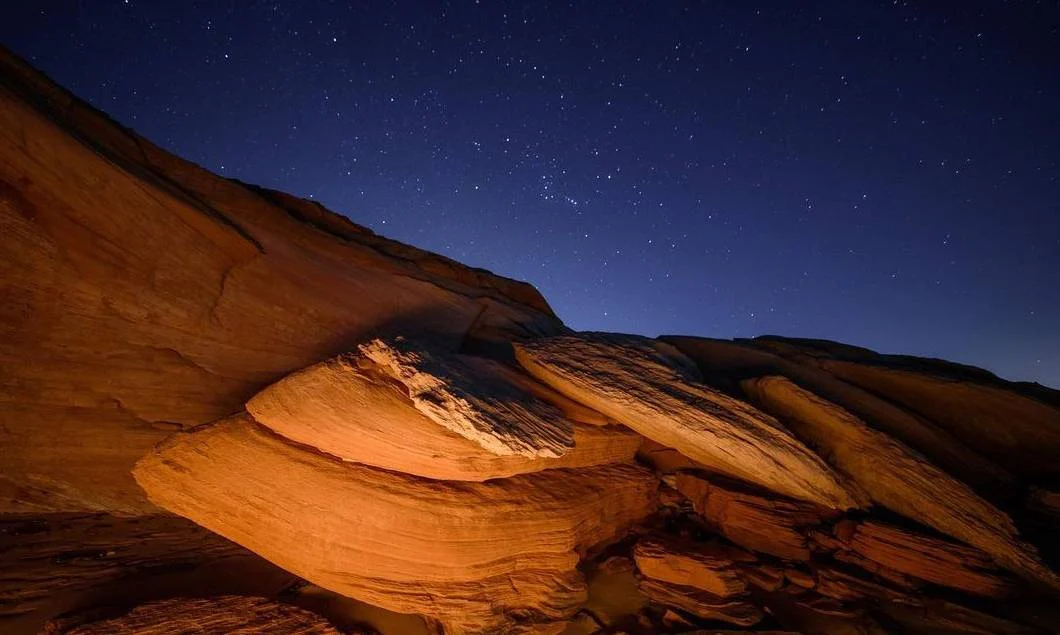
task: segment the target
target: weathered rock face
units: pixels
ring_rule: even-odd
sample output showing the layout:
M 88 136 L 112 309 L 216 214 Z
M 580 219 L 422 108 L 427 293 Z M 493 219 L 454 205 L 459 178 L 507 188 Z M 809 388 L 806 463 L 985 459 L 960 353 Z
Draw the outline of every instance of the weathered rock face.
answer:
M 503 625 L 508 614 L 534 614 L 542 621 L 570 618 L 585 599 L 585 586 L 576 570 L 580 552 L 616 537 L 654 510 L 655 478 L 647 470 L 629 465 L 596 467 L 576 471 L 552 470 L 482 483 L 464 483 L 427 480 L 341 462 L 297 448 L 266 432 L 244 415 L 172 438 L 139 463 L 134 474 L 153 502 L 209 528 L 322 587 L 397 611 L 427 613 L 457 630 L 475 630 L 483 625 Z
M 847 412 L 782 378 L 768 377 L 743 381 L 744 389 L 755 403 L 785 420 L 800 437 L 830 459 L 838 470 L 860 486 L 877 503 L 947 534 L 958 538 L 991 554 L 998 563 L 1015 572 L 1060 588 L 1060 578 L 1040 565 L 1033 547 L 1020 541 L 1014 524 L 1004 513 L 978 497 L 965 485 L 949 476 L 900 443 L 870 428 Z
M 0 51 L 0 524 L 0 632 L 59 632 L 379 632 L 383 635 L 677 633 L 1055 633 L 1059 521 L 1060 393 L 945 362 L 884 355 L 844 344 L 772 337 L 735 341 L 568 332 L 533 288 L 379 237 L 312 202 L 217 177 L 167 154 L 74 98 L 6 52 Z
M 279 434 L 342 459 L 430 478 L 479 481 L 554 467 L 580 467 L 632 460 L 642 438 L 620 426 L 605 426 L 566 421 L 562 411 L 537 396 L 541 394 L 562 405 L 566 399 L 542 386 L 529 390 L 534 380 L 491 360 L 460 355 L 434 356 L 435 375 L 411 369 L 412 378 L 394 377 L 391 365 L 384 368 L 361 352 L 329 360 L 293 374 L 262 391 L 248 402 L 247 408 L 256 420 Z M 431 393 L 422 393 L 414 402 L 407 382 L 432 383 Z M 515 453 L 492 432 L 499 430 L 518 441 L 523 453 Z M 454 395 L 448 383 L 455 374 L 468 390 Z M 381 356 L 382 342 L 372 347 Z M 557 456 L 538 456 L 541 450 Z M 521 404 L 514 417 L 510 410 Z
M 652 440 L 676 448 L 693 459 L 717 471 L 761 485 L 779 493 L 833 507 L 849 508 L 857 505 L 824 462 L 784 430 L 774 419 L 699 382 L 700 377 L 692 362 L 668 345 L 642 337 L 605 334 L 580 334 L 527 341 L 516 346 L 516 358 L 529 373 L 568 397 L 586 404 Z

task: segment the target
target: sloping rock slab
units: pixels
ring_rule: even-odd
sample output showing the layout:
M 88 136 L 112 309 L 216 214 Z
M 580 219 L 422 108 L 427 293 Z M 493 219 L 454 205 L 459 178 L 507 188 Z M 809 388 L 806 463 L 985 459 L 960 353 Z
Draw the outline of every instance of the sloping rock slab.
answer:
M 661 339 L 675 346 L 694 361 L 707 378 L 739 393 L 739 380 L 770 375 L 782 375 L 802 387 L 844 408 L 874 428 L 888 434 L 924 455 L 941 468 L 982 492 L 999 497 L 1011 495 L 1013 476 L 970 448 L 956 437 L 932 422 L 859 386 L 841 380 L 812 363 L 800 363 L 798 359 L 786 359 L 772 352 L 743 343 L 696 337 L 668 336 Z
M 785 421 L 799 437 L 816 448 L 842 473 L 853 480 L 877 503 L 946 534 L 957 538 L 988 553 L 1000 565 L 1027 578 L 1060 588 L 1060 579 L 1039 561 L 1034 547 L 1020 540 L 1014 524 L 1007 515 L 975 494 L 968 486 L 945 473 L 899 442 L 869 427 L 848 412 L 781 377 L 768 377 L 742 382 L 744 389 L 754 402 Z
M 1060 475 L 1060 408 L 998 386 L 901 369 L 837 360 L 819 360 L 820 365 L 840 378 L 870 390 L 925 416 L 984 454 L 992 457 L 1013 471 L 1037 477 L 1055 477 Z
M 643 438 L 623 427 L 561 422 L 560 412 L 519 390 L 536 381 L 491 360 L 455 355 L 445 358 L 450 366 L 459 364 L 462 381 L 482 381 L 484 386 L 509 384 L 500 396 L 516 394 L 523 403 L 536 404 L 522 411 L 536 417 L 534 426 L 572 429 L 573 448 L 555 447 L 565 452 L 558 458 L 520 454 L 496 454 L 471 438 L 453 431 L 455 424 L 443 426 L 435 419 L 445 411 L 434 410 L 434 418 L 422 411 L 410 397 L 408 386 L 381 369 L 374 361 L 356 352 L 333 358 L 297 372 L 264 389 L 246 404 L 254 419 L 283 436 L 345 460 L 435 479 L 480 481 L 556 467 L 582 467 L 631 460 Z M 524 437 L 535 434 L 533 426 L 515 431 L 513 422 L 492 403 L 480 408 L 484 398 L 476 396 L 461 399 L 462 406 L 475 412 L 488 429 L 506 429 Z M 541 384 L 538 393 L 553 392 Z M 439 378 L 444 387 L 449 378 Z
M 358 346 L 360 356 L 372 365 L 370 370 L 402 385 L 415 408 L 437 424 L 478 444 L 493 454 L 557 458 L 574 446 L 571 425 L 557 408 L 539 399 L 508 379 L 498 363 L 479 358 L 433 353 L 405 338 L 396 338 L 389 341 L 377 339 Z
M 672 346 L 640 336 L 588 333 L 543 338 L 514 345 L 516 358 L 530 373 L 553 388 L 653 440 L 676 449 L 692 459 L 718 471 L 795 498 L 813 501 L 829 507 L 849 508 L 857 505 L 838 481 L 829 466 L 768 416 L 742 402 L 701 384 L 694 364 Z
M 255 424 L 244 414 L 189 433 L 176 435 L 138 463 L 134 474 L 152 502 L 203 525 L 321 587 L 395 611 L 431 615 L 456 630 L 475 631 L 510 626 L 512 614 L 530 622 L 568 619 L 585 599 L 585 583 L 576 569 L 580 553 L 590 546 L 613 539 L 655 509 L 657 481 L 649 471 L 628 465 L 549 471 L 480 483 L 434 481 L 342 462 L 297 447 Z

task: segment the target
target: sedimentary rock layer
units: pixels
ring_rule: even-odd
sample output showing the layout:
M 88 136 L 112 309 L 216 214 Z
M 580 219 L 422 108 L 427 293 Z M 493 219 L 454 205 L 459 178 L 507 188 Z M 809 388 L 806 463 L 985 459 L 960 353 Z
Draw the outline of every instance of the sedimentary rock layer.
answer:
M 673 607 L 699 618 L 719 621 L 742 626 L 751 626 L 761 621 L 763 614 L 760 608 L 750 602 L 749 598 L 718 597 L 695 588 L 670 584 L 645 577 L 640 583 L 640 590 L 650 599 L 663 605 Z
M 636 336 L 586 333 L 538 339 L 515 345 L 516 358 L 530 373 L 553 388 L 653 440 L 676 449 L 708 467 L 783 494 L 837 508 L 850 508 L 857 503 L 836 479 L 829 466 L 768 416 L 743 403 L 697 382 L 698 373 L 691 361 L 669 345 Z
M 761 407 L 782 419 L 801 438 L 829 458 L 836 469 L 854 481 L 877 503 L 983 550 L 1003 566 L 1021 575 L 1060 588 L 1060 578 L 1041 564 L 1033 547 L 1020 539 L 1016 527 L 1008 516 L 978 496 L 967 486 L 948 475 L 899 442 L 869 427 L 848 412 L 780 377 L 769 377 L 742 381 L 745 392 Z
M 247 403 L 247 409 L 257 421 L 285 437 L 346 460 L 430 478 L 479 481 L 555 467 L 580 467 L 631 460 L 642 438 L 623 427 L 567 422 L 560 411 L 525 389 L 534 380 L 493 361 L 460 355 L 434 355 L 436 393 L 448 390 L 453 383 L 447 370 L 455 367 L 465 388 L 475 388 L 474 392 L 446 398 L 472 414 L 490 430 L 504 429 L 516 436 L 532 440 L 538 428 L 547 427 L 562 438 L 562 444 L 547 445 L 554 435 L 527 442 L 563 453 L 557 458 L 517 453 L 498 454 L 487 448 L 497 446 L 497 440 L 483 444 L 475 440 L 479 432 L 457 433 L 458 424 L 443 425 L 451 410 L 433 407 L 428 415 L 411 397 L 408 385 L 365 356 L 354 352 L 303 369 L 266 388 Z M 520 420 L 506 416 L 511 407 L 497 408 L 495 401 L 514 397 L 531 406 L 520 410 L 524 418 L 532 416 L 536 427 L 518 427 Z M 536 395 L 552 391 L 539 385 Z M 565 399 L 552 392 L 553 402 Z
M 293 446 L 241 416 L 175 437 L 139 463 L 134 474 L 153 502 L 219 533 L 320 586 L 397 611 L 422 613 L 439 618 L 454 628 L 476 630 L 505 623 L 510 615 L 530 616 L 536 622 L 569 618 L 585 598 L 585 587 L 576 567 L 580 551 L 614 538 L 655 509 L 656 479 L 644 469 L 623 465 L 570 470 L 553 470 L 482 483 L 440 482 L 339 462 Z
M 694 337 L 668 336 L 662 339 L 676 347 L 692 359 L 706 376 L 739 394 L 739 380 L 770 375 L 781 376 L 847 410 L 872 427 L 893 437 L 922 454 L 944 470 L 982 492 L 997 497 L 1010 496 L 1014 479 L 1010 473 L 971 449 L 959 438 L 925 418 L 854 384 L 846 382 L 819 367 L 815 358 L 806 363 L 805 357 L 785 358 L 772 352 L 743 343 Z
M 728 597 L 744 594 L 748 586 L 740 572 L 739 562 L 755 561 L 753 557 L 739 550 L 716 543 L 702 543 L 661 535 L 654 535 L 640 539 L 632 552 L 637 568 L 644 576 L 667 583 L 695 588 L 719 597 Z
M 822 509 L 797 501 L 776 499 L 722 485 L 693 474 L 681 473 L 676 476 L 675 483 L 677 489 L 692 502 L 695 511 L 705 519 L 713 529 L 736 544 L 749 549 L 791 560 L 808 560 L 810 556 L 809 544 L 803 529 L 821 524 L 827 516 Z

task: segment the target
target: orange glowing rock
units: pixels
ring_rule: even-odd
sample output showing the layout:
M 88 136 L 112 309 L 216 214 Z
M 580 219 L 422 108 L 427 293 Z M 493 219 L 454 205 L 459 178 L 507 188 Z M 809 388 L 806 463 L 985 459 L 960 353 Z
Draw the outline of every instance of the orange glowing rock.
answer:
M 478 481 L 558 467 L 583 467 L 631 460 L 643 438 L 624 428 L 566 421 L 561 411 L 537 396 L 545 395 L 560 403 L 565 399 L 541 385 L 532 393 L 528 386 L 537 382 L 499 363 L 463 355 L 420 352 L 416 358 L 408 342 L 403 342 L 404 372 L 394 373 L 395 364 L 376 361 L 397 353 L 383 342 L 372 342 L 373 358 L 362 352 L 344 355 L 296 372 L 260 392 L 247 403 L 247 408 L 257 421 L 288 438 L 343 459 L 430 478 Z M 418 383 L 422 392 L 413 400 L 410 385 Z
M 828 457 L 837 470 L 855 482 L 877 503 L 970 544 L 989 554 L 1000 565 L 1023 576 L 1060 588 L 1060 577 L 1041 564 L 1034 547 L 1020 540 L 1016 527 L 1007 515 L 975 494 L 968 486 L 953 478 L 899 442 L 869 427 L 848 412 L 779 376 L 742 381 L 745 392 L 762 408 L 781 418 L 799 437 Z
M 154 503 L 191 519 L 324 588 L 399 612 L 415 612 L 433 616 L 456 629 L 477 630 L 511 623 L 511 615 L 534 615 L 534 622 L 568 619 L 585 600 L 585 584 L 575 567 L 587 547 L 614 539 L 655 509 L 656 480 L 649 471 L 627 464 L 571 470 L 551 470 L 481 483 L 434 481 L 342 462 L 291 445 L 243 415 L 173 437 L 138 463 L 134 475 Z
M 717 471 L 762 485 L 771 491 L 841 509 L 856 507 L 856 500 L 840 485 L 831 469 L 823 461 L 769 417 L 745 403 L 725 395 L 698 382 L 699 376 L 694 364 L 670 345 L 638 336 L 584 333 L 536 339 L 514 345 L 517 361 L 534 376 L 556 390 L 659 443 L 675 448 L 690 458 Z

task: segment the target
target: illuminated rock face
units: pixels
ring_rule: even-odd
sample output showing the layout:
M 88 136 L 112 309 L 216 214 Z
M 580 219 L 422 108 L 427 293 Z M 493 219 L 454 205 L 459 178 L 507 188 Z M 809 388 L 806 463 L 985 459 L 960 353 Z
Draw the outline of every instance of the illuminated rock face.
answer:
M 1055 631 L 1059 523 L 1060 393 L 945 362 L 887 355 L 830 342 L 769 337 L 737 341 L 569 332 L 532 287 L 379 237 L 311 202 L 218 177 L 153 147 L 0 50 L 0 423 L 0 632 L 271 632 L 526 633 L 798 632 L 803 633 L 1039 633 Z
M 137 465 L 135 476 L 152 501 L 240 544 L 321 587 L 400 612 L 426 613 L 459 631 L 505 627 L 509 615 L 529 615 L 548 622 L 572 617 L 585 599 L 585 586 L 576 568 L 580 552 L 615 539 L 655 510 L 656 477 L 647 469 L 628 464 L 569 470 L 555 469 L 482 483 L 430 480 L 343 462 L 294 446 L 242 416 L 172 437 Z

